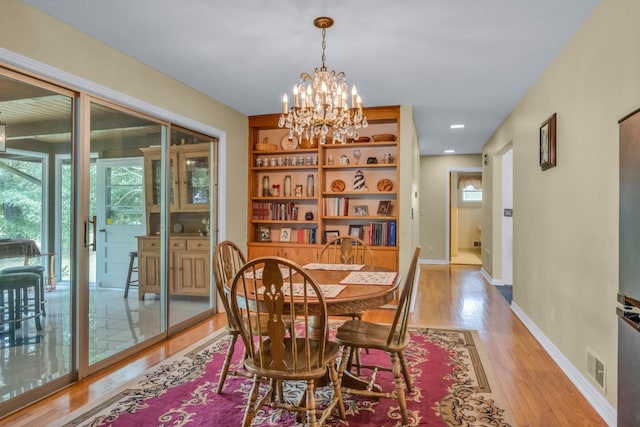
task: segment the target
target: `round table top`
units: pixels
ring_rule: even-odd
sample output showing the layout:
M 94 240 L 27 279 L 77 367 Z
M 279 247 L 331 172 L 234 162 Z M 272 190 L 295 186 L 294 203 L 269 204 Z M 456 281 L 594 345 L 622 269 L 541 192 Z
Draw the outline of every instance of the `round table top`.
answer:
M 393 300 L 399 285 L 399 275 L 397 275 L 393 285 L 369 284 L 345 284 L 346 287 L 335 297 L 326 297 L 325 300 L 328 315 L 335 315 L 347 313 L 358 312 L 380 307 Z M 315 278 L 319 285 L 332 284 L 340 284 L 341 280 L 348 276 L 351 271 L 337 270 L 321 270 L 315 269 L 306 271 Z M 393 270 L 381 267 L 364 266 L 361 270 L 356 270 L 363 272 L 392 272 Z
M 345 286 L 336 297 L 324 297 L 327 315 L 343 315 L 346 313 L 354 313 L 381 307 L 393 300 L 399 288 L 400 275 L 396 271 L 383 267 L 365 266 L 358 270 L 344 270 L 304 269 L 309 276 L 313 277 L 320 286 L 325 285 L 341 285 Z M 354 271 L 363 272 L 375 272 L 396 273 L 394 280 L 391 281 L 392 284 L 340 284 L 341 281 Z M 238 303 L 244 298 L 240 297 L 241 290 L 239 290 Z M 294 305 L 298 297 L 293 297 Z M 313 305 L 313 297 L 308 302 Z M 241 307 L 244 307 L 244 302 L 242 302 Z M 251 283 L 250 279 L 247 283 Z

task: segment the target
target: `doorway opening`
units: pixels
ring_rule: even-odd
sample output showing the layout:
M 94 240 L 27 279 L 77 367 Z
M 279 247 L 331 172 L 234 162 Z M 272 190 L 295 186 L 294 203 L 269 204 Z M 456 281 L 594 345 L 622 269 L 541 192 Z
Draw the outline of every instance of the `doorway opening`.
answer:
M 482 265 L 482 168 L 467 168 L 466 169 L 454 170 L 449 170 L 448 217 L 449 224 L 447 244 L 448 248 L 448 260 L 450 264 Z

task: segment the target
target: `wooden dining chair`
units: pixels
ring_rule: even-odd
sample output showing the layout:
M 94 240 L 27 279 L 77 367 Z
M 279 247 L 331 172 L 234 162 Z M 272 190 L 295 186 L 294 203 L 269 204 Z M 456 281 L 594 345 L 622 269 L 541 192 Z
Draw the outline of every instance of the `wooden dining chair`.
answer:
M 366 242 L 361 239 L 354 236 L 340 236 L 327 242 L 321 250 L 318 259 L 318 263 L 337 264 L 357 264 L 374 265 L 374 257 L 370 247 Z
M 403 422 L 406 426 L 409 422 L 404 389 L 404 385 L 410 393 L 413 389 L 403 353 L 409 343 L 410 338 L 407 332 L 411 296 L 413 292 L 417 264 L 421 248 L 417 246 L 415 250 L 393 320 L 392 325 L 380 324 L 359 320 L 349 320 L 339 327 L 336 334 L 336 342 L 343 346 L 342 359 L 340 368 L 342 372 L 346 367 L 348 356 L 351 349 L 376 349 L 389 353 L 391 361 L 391 367 L 359 364 L 360 368 L 372 370 L 367 390 L 360 390 L 344 389 L 346 393 L 375 397 L 397 398 Z M 374 386 L 377 371 L 389 371 L 393 373 L 395 386 L 394 392 L 375 391 Z
M 318 263 L 336 264 L 361 264 L 374 266 L 374 257 L 370 247 L 366 242 L 361 239 L 354 236 L 340 236 L 327 242 L 320 252 L 318 259 Z M 344 316 L 353 319 L 362 319 L 363 312 L 355 312 L 338 314 L 337 316 Z M 355 354 L 355 358 L 359 363 L 360 357 L 359 351 L 353 350 L 349 356 L 349 369 L 352 365 L 351 361 Z
M 239 334 L 240 330 L 235 318 L 232 313 L 228 298 L 229 296 L 231 282 L 236 274 L 245 263 L 246 265 L 246 259 L 241 250 L 235 243 L 227 240 L 217 244 L 213 255 L 214 275 L 218 297 L 222 302 L 227 318 L 227 332 L 230 337 L 230 341 L 220 375 L 216 392 L 220 393 L 223 388 Z
M 253 383 L 246 406 L 243 422 L 243 427 L 249 427 L 258 410 L 264 406 L 292 411 L 305 416 L 305 425 L 311 427 L 322 426 L 329 415 L 337 407 L 340 417 L 344 420 L 345 414 L 336 362 L 341 348 L 334 342 L 328 341 L 328 318 L 323 294 L 316 280 L 299 265 L 286 259 L 277 257 L 262 257 L 250 261 L 241 268 L 231 284 L 230 301 L 233 313 L 240 328 L 240 334 L 247 350 L 244 366 L 253 376 Z M 306 385 L 303 399 L 297 404 L 287 403 L 278 387 L 286 381 L 304 381 Z M 330 403 L 321 411 L 316 407 L 315 394 L 316 381 L 327 376 L 331 382 L 332 392 Z M 247 317 L 260 318 L 265 315 L 270 319 L 267 323 L 241 321 Z M 263 379 L 268 379 L 268 387 L 259 399 L 260 385 Z M 287 323 L 293 320 L 295 326 L 290 328 L 287 335 Z

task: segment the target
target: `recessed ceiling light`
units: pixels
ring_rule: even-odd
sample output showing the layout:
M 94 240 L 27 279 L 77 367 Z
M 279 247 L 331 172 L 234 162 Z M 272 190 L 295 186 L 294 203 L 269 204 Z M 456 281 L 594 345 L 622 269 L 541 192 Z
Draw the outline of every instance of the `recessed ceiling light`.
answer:
M 465 127 L 465 125 L 463 124 L 451 124 L 450 127 L 450 129 L 461 129 Z
M 451 149 L 447 150 L 444 150 L 445 155 L 446 154 L 450 154 L 455 153 L 455 150 Z

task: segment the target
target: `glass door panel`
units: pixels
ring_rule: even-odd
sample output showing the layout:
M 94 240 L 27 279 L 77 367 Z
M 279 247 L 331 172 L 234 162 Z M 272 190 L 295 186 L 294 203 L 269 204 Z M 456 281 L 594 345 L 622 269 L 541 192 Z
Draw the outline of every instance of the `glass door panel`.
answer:
M 170 326 L 177 325 L 194 317 L 205 315 L 212 306 L 212 288 L 211 251 L 215 246 L 216 241 L 210 230 L 216 230 L 210 219 L 215 219 L 212 209 L 213 204 L 211 194 L 213 170 L 212 163 L 215 144 L 212 138 L 172 126 L 171 137 L 171 153 L 176 161 L 178 177 L 177 184 L 178 204 L 171 207 L 170 218 L 171 235 L 169 248 L 170 268 Z
M 185 184 L 183 203 L 186 209 L 192 209 L 197 210 L 202 209 L 207 210 L 209 203 L 209 183 L 210 179 L 209 174 L 210 169 L 209 152 L 203 154 L 193 153 L 186 153 L 183 155 L 184 169 L 184 176 L 182 179 Z
M 90 217 L 94 218 L 94 232 L 90 271 L 96 271 L 89 285 L 89 318 L 88 361 L 89 367 L 116 355 L 122 355 L 135 345 L 163 333 L 166 323 L 160 289 L 156 292 L 143 294 L 140 290 L 146 283 L 141 273 L 148 253 L 140 242 L 146 242 L 149 218 L 145 211 L 145 164 L 142 149 L 161 145 L 164 126 L 146 118 L 92 101 L 90 107 L 91 124 L 90 137 L 90 150 L 96 164 L 96 173 L 91 175 L 91 209 Z M 160 277 L 160 263 L 156 263 L 154 274 Z M 154 236 L 159 249 L 160 236 Z
M 61 387 L 71 382 L 74 368 L 72 346 L 74 336 L 72 326 L 72 284 L 68 270 L 61 272 L 59 260 L 65 265 L 72 265 L 71 255 L 72 239 L 70 217 L 62 213 L 70 212 L 72 204 L 72 181 L 70 173 L 57 174 L 55 156 L 71 157 L 73 136 L 74 94 L 0 68 L 0 124 L 6 125 L 6 139 L 0 155 L 0 417 L 13 409 L 16 401 L 34 401 L 46 394 L 53 384 Z M 26 291 L 26 306 L 17 312 L 18 317 L 10 320 L 9 313 L 15 310 L 15 295 Z

